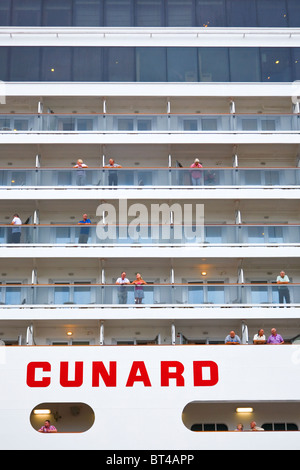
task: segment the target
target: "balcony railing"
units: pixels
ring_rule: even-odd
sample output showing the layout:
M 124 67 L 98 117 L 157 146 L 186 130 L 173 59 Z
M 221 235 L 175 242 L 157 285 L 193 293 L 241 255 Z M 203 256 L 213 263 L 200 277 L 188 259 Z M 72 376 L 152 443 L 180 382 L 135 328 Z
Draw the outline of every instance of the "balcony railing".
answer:
M 221 245 L 275 245 L 286 245 L 300 246 L 300 225 L 226 225 L 207 225 L 203 226 L 167 224 L 163 225 L 106 225 L 101 223 L 94 225 L 30 225 L 14 226 L 0 225 L 0 244 L 14 244 L 19 243 L 27 245 L 70 245 L 97 245 L 101 246 L 114 245 L 146 245 L 151 246 L 165 245 L 180 246 L 188 244 Z M 16 230 L 21 230 L 21 240 L 16 242 L 13 232 Z
M 160 132 L 206 132 L 255 132 L 259 133 L 266 132 L 300 132 L 300 116 L 296 114 L 183 114 L 95 114 L 74 114 L 15 114 L 0 114 L 0 132 L 58 132 L 67 133 L 74 132 L 78 133 L 91 132 L 117 132 L 124 133 L 137 132 L 146 133 L 151 132 L 155 133 Z
M 0 244 L 4 244 L 41 245 L 47 246 L 52 245 L 98 245 L 102 246 L 113 245 L 151 245 L 155 246 L 162 245 L 180 246 L 189 244 L 224 245 L 287 245 L 300 246 L 300 225 L 207 225 L 203 226 L 166 224 L 162 225 L 104 225 L 102 222 L 96 225 L 30 225 L 14 226 L 0 225 Z M 17 230 L 21 230 L 21 238 L 17 242 L 13 234 Z
M 300 168 L 221 168 L 216 168 L 166 168 L 119 168 L 115 169 L 99 168 L 88 168 L 83 170 L 59 168 L 0 168 L 0 187 L 19 188 L 59 188 L 70 189 L 74 188 L 89 189 L 112 187 L 132 188 L 183 187 L 274 187 L 300 186 Z
M 210 307 L 243 305 L 248 306 L 259 305 L 274 306 L 300 305 L 300 283 L 289 284 L 286 288 L 273 283 L 265 284 L 266 283 L 231 284 L 208 282 L 207 283 L 179 284 L 147 284 L 138 289 L 133 285 L 118 286 L 120 285 L 80 283 L 68 284 L 61 283 L 46 285 L 5 284 L 0 285 L 0 303 L 4 306 L 28 306 L 32 305 L 51 306 L 87 306 L 124 305 L 133 306 L 142 304 L 151 306 L 166 305 L 178 306 L 183 305 L 189 306 Z M 281 303 L 287 300 L 283 295 L 288 289 L 291 304 Z

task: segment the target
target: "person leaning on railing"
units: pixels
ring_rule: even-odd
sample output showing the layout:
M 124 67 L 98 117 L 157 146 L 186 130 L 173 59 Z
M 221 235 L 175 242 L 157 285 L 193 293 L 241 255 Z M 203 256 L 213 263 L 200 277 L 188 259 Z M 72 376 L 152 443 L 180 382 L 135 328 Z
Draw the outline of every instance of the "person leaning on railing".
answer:
M 229 333 L 225 339 L 225 344 L 241 344 L 241 341 L 238 335 L 237 336 L 233 330 Z

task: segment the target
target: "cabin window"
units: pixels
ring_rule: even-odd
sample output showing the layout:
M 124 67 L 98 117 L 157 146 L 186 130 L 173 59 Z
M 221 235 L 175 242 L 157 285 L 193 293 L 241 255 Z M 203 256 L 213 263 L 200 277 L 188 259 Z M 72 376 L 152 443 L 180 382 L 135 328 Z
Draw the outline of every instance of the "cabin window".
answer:
M 65 433 L 81 433 L 87 431 L 93 426 L 95 419 L 95 414 L 92 408 L 85 403 L 79 402 L 48 402 L 39 404 L 31 411 L 30 418 L 30 422 L 33 428 L 37 431 L 43 426 L 46 420 L 49 420 L 51 424 L 55 427 L 58 433 L 62 432 Z
M 195 432 L 204 431 L 228 431 L 228 428 L 226 424 L 210 423 L 206 423 L 202 424 L 196 423 L 198 424 L 194 424 L 191 426 L 191 430 Z

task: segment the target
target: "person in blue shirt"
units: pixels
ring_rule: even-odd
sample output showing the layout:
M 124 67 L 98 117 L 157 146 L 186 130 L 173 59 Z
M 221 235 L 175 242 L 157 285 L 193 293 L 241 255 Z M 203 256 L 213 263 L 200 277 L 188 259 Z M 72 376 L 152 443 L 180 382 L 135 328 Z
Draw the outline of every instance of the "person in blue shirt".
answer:
M 85 225 L 91 225 L 91 221 L 88 217 L 87 214 L 83 214 L 83 219 L 77 223 L 79 224 L 77 225 L 83 225 L 85 226 L 80 229 L 78 244 L 87 243 L 89 236 L 90 228 Z
M 238 335 L 236 335 L 234 331 L 230 331 L 230 333 L 225 339 L 225 344 L 241 344 L 241 341 Z

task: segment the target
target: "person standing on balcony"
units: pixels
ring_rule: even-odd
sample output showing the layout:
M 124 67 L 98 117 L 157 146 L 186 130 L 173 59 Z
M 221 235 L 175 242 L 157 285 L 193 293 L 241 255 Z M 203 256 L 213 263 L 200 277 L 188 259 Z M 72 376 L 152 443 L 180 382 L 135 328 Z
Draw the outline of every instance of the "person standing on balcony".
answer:
M 200 160 L 196 158 L 194 161 L 194 163 L 189 167 L 193 169 L 193 171 L 191 171 L 191 177 L 192 185 L 195 186 L 199 186 L 201 185 L 202 177 L 202 173 L 201 168 L 202 170 L 202 164 L 198 161 Z
M 86 174 L 85 169 L 89 167 L 85 164 L 84 164 L 82 159 L 78 159 L 76 164 L 73 168 L 77 169 L 76 178 L 76 185 L 79 186 L 84 186 L 86 181 Z
M 126 277 L 126 272 L 122 272 L 120 277 L 117 279 L 116 284 L 120 286 L 118 292 L 119 304 L 126 304 L 127 302 L 127 290 L 126 285 L 130 284 L 130 282 Z
M 278 275 L 276 281 L 278 285 L 279 297 L 279 303 L 284 303 L 284 298 L 287 304 L 291 303 L 290 302 L 290 294 L 287 285 L 290 282 L 288 277 L 285 273 L 284 271 L 281 271 L 279 277 Z
M 140 273 L 136 273 L 136 280 L 133 281 L 132 284 L 135 285 L 134 295 L 135 297 L 135 303 L 137 304 L 141 304 L 144 297 L 144 294 L 143 285 L 147 284 L 142 278 L 142 277 Z
M 118 168 L 122 168 L 122 166 L 116 163 L 115 162 L 113 159 L 109 159 L 109 164 L 103 167 L 109 170 L 108 179 L 108 184 L 111 186 L 115 185 L 116 187 L 118 184 L 118 178 L 117 171 L 110 169 Z
M 21 235 L 21 228 L 22 222 L 18 214 L 16 213 L 15 213 L 12 220 L 11 225 L 13 225 L 13 227 L 11 233 L 11 243 L 20 243 Z
M 85 226 L 80 229 L 79 238 L 78 243 L 87 243 L 89 235 L 90 229 L 90 228 Z M 91 225 L 91 221 L 88 217 L 87 214 L 83 214 L 83 219 L 77 223 L 79 224 L 77 225 Z

